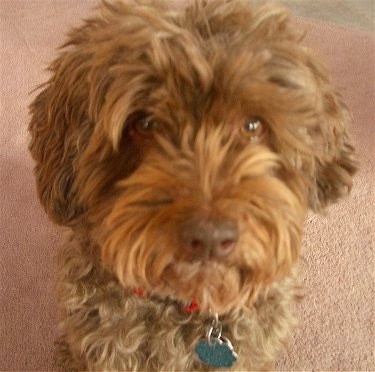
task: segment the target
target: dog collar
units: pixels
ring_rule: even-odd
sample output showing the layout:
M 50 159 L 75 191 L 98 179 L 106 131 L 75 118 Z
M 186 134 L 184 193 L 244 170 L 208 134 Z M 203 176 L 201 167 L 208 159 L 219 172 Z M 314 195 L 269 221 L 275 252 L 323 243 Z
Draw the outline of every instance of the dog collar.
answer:
M 200 309 L 199 305 L 197 301 L 193 299 L 189 304 L 178 303 L 178 307 L 180 311 L 186 313 L 190 314 L 191 313 L 198 312 Z M 141 298 L 147 298 L 148 296 L 146 292 L 143 289 L 139 288 L 134 288 L 133 290 L 133 294 Z

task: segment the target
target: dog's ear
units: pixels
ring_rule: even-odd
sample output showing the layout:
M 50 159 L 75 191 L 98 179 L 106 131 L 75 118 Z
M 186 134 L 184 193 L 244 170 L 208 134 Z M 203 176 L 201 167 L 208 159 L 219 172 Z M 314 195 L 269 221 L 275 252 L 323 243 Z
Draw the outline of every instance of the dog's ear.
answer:
M 55 223 L 63 225 L 71 225 L 76 218 L 82 214 L 83 206 L 79 203 L 73 187 L 76 176 L 76 168 L 79 154 L 86 145 L 92 130 L 92 126 L 87 116 L 87 91 L 85 80 L 86 74 L 84 70 L 84 56 L 74 58 L 68 53 L 59 57 L 49 68 L 53 75 L 49 81 L 43 85 L 43 89 L 30 105 L 31 120 L 29 126 L 31 137 L 29 149 L 36 163 L 35 172 L 38 195 L 48 215 Z
M 270 44 L 268 49 L 269 55 L 266 70 L 269 77 L 268 81 L 276 85 L 281 92 L 278 105 L 272 112 L 282 111 L 289 129 L 287 138 L 280 140 L 284 134 L 280 128 L 275 128 L 277 148 L 284 156 L 286 162 L 293 168 L 297 168 L 306 181 L 308 189 L 308 200 L 310 208 L 315 211 L 320 211 L 350 191 L 352 184 L 352 178 L 356 171 L 357 165 L 354 156 L 354 150 L 348 132 L 352 123 L 352 116 L 333 84 L 328 70 L 315 53 L 302 45 L 302 34 L 289 34 L 286 26 L 285 36 L 281 30 L 277 35 L 283 42 Z
M 315 178 L 311 186 L 309 197 L 310 206 L 313 210 L 318 211 L 348 194 L 352 186 L 352 178 L 356 171 L 357 165 L 354 159 L 354 149 L 349 139 L 346 128 L 347 124 L 351 123 L 351 117 L 345 106 L 341 103 L 331 100 L 327 104 L 328 111 L 325 113 L 326 125 L 331 126 L 331 135 L 322 138 L 322 143 L 326 148 L 326 155 L 315 154 L 316 168 Z
M 102 192 L 106 191 L 119 175 L 135 166 L 137 153 L 129 142 L 121 152 L 116 150 L 121 144 L 125 120 L 130 111 L 137 108 L 133 101 L 141 102 L 139 92 L 142 87 L 138 75 L 134 77 L 142 67 L 135 71 L 138 66 L 135 62 L 143 42 L 139 39 L 140 47 L 130 48 L 132 40 L 139 40 L 135 35 L 132 39 L 129 35 L 143 29 L 134 22 L 128 22 L 129 32 L 125 38 L 122 31 L 114 32 L 110 39 L 106 33 L 113 32 L 112 28 L 123 27 L 123 23 L 118 24 L 118 12 L 122 11 L 125 17 L 134 7 L 129 4 L 122 10 L 108 3 L 103 3 L 102 17 L 89 19 L 80 28 L 72 30 L 57 59 L 50 65 L 49 70 L 52 76 L 49 81 L 42 86 L 42 90 L 30 106 L 31 121 L 29 127 L 31 138 L 29 149 L 36 163 L 35 173 L 39 197 L 49 217 L 57 224 L 72 226 L 78 221 L 82 223 L 82 217 L 90 205 L 95 203 Z M 122 63 L 127 58 L 133 62 L 131 71 L 127 70 L 127 64 Z M 126 151 L 130 152 L 133 160 L 129 161 Z M 113 84 L 117 77 L 117 85 Z M 131 50 L 135 56 L 130 56 Z
M 354 149 L 351 143 L 348 133 L 352 123 L 352 117 L 348 109 L 331 83 L 327 73 L 323 72 L 323 66 L 318 74 L 317 66 L 310 65 L 317 79 L 318 95 L 318 119 L 319 123 L 310 132 L 313 146 L 312 151 L 314 159 L 314 169 L 312 182 L 310 182 L 309 199 L 310 208 L 315 211 L 320 211 L 330 204 L 335 202 L 340 198 L 348 194 L 352 186 L 352 180 L 357 168 L 357 164 L 354 158 Z
M 48 215 L 54 222 L 64 225 L 72 225 L 78 220 L 82 223 L 82 214 L 87 210 L 89 205 L 96 203 L 102 192 L 106 192 L 119 176 L 132 169 L 137 161 L 137 152 L 129 142 L 118 152 L 118 148 L 123 144 L 126 120 L 130 114 L 143 108 L 143 96 L 152 78 L 140 61 L 147 63 L 147 57 L 141 58 L 140 50 L 149 44 L 154 30 L 148 23 L 150 13 L 130 4 L 112 4 L 104 2 L 101 17 L 88 19 L 82 27 L 72 30 L 67 41 L 62 47 L 60 56 L 49 67 L 52 76 L 30 106 L 31 120 L 29 126 L 31 141 L 29 148 L 36 163 L 35 172 L 39 197 Z M 129 17 L 129 22 L 118 22 L 124 16 Z M 154 19 L 156 24 L 158 18 L 155 14 Z

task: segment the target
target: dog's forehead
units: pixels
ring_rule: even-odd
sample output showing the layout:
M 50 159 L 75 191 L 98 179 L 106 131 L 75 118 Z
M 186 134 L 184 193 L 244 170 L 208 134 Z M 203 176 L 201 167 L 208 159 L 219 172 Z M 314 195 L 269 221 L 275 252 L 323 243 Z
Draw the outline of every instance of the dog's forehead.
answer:
M 270 39 L 267 33 L 250 25 L 260 21 L 248 10 L 249 27 L 244 29 L 243 24 L 233 25 L 233 19 L 219 21 L 206 15 L 205 21 L 193 18 L 189 13 L 181 18 L 168 20 L 173 26 L 159 29 L 152 24 L 146 23 L 142 26 L 146 29 L 150 28 L 146 42 L 141 45 L 143 50 L 127 48 L 123 49 L 114 44 L 115 48 L 124 53 L 117 58 L 123 61 L 124 80 L 132 80 L 143 83 L 146 104 L 173 105 L 175 110 L 180 104 L 185 112 L 206 110 L 213 103 L 227 111 L 238 105 L 250 110 L 264 101 L 265 96 L 272 96 L 275 101 L 281 88 L 305 88 L 314 86 L 310 69 L 304 66 L 302 49 L 294 42 L 290 42 L 288 35 L 285 31 L 285 40 Z M 121 40 L 127 40 L 128 36 L 125 32 Z M 129 70 L 132 75 L 126 74 Z
M 266 109 L 263 105 L 265 99 L 269 99 L 269 89 L 262 89 L 261 85 L 265 84 L 269 79 L 267 62 L 270 58 L 269 52 L 258 48 L 256 52 L 249 47 L 233 45 L 227 48 L 226 44 L 214 43 L 210 40 L 200 40 L 193 34 L 188 39 L 177 36 L 160 40 L 156 39 L 144 48 L 148 58 L 141 57 L 131 62 L 136 66 L 143 66 L 143 68 L 136 68 L 131 71 L 131 78 L 127 73 L 130 68 L 128 59 L 124 61 L 124 75 L 118 75 L 117 79 L 124 79 L 124 88 L 130 80 L 137 80 L 144 84 L 141 92 L 137 91 L 137 103 L 145 109 L 156 118 L 176 121 L 193 122 L 205 118 L 209 118 L 215 121 L 232 120 L 236 118 L 262 114 Z M 273 86 L 273 102 L 277 99 L 277 86 Z M 129 98 L 129 89 L 125 93 Z
M 255 116 L 262 117 L 269 121 L 275 121 L 271 116 L 281 116 L 281 111 L 294 112 L 293 107 L 312 106 L 316 104 L 316 81 L 313 70 L 297 40 L 297 36 L 287 27 L 287 14 L 284 9 L 272 7 L 254 8 L 246 2 L 213 1 L 205 3 L 195 2 L 185 9 L 171 10 L 155 4 L 131 7 L 128 3 L 123 9 L 112 10 L 102 28 L 90 24 L 89 53 L 93 53 L 90 77 L 91 90 L 90 107 L 94 112 L 92 116 L 99 115 L 115 146 L 130 116 L 140 111 L 161 122 L 172 125 L 186 123 L 200 125 L 208 120 L 217 123 L 242 121 Z

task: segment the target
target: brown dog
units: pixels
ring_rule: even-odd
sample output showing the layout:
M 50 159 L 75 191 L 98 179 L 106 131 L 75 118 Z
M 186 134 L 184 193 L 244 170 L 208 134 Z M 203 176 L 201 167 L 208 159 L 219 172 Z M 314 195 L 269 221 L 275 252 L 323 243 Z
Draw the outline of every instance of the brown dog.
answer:
M 191 3 L 179 10 L 165 3 L 153 1 L 103 3 L 100 14 L 72 32 L 60 55 L 50 67 L 52 76 L 31 106 L 31 152 L 36 162 L 36 177 L 40 199 L 51 220 L 71 229 L 60 255 L 58 284 L 59 300 L 62 313 L 59 363 L 69 369 L 112 370 L 203 370 L 220 369 L 249 370 L 270 368 L 288 337 L 295 322 L 292 309 L 298 288 L 294 267 L 299 256 L 301 233 L 307 209 L 320 210 L 349 192 L 355 167 L 346 128 L 352 118 L 331 83 L 325 68 L 300 43 L 300 35 L 291 27 L 287 12 L 276 6 L 252 6 L 246 1 L 209 0 Z

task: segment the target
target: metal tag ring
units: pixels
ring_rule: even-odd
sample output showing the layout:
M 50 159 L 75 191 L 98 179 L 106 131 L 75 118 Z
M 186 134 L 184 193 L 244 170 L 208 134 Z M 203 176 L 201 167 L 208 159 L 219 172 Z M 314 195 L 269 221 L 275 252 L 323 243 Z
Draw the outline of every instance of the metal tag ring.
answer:
M 212 337 L 216 339 L 220 339 L 222 336 L 222 325 L 220 321 L 218 319 L 217 314 L 215 314 L 215 318 L 213 319 L 211 327 L 210 326 L 206 334 L 206 339 L 207 339 L 210 344 L 212 342 L 210 341 Z

